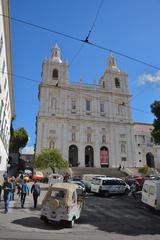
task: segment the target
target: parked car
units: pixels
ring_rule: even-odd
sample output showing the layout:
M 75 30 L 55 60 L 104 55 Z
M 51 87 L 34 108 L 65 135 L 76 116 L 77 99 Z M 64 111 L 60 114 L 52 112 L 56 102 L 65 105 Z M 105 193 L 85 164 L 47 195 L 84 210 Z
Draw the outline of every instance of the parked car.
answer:
M 32 176 L 32 180 L 35 181 L 35 180 L 40 181 L 42 181 L 44 178 L 44 176 L 42 172 L 40 171 L 34 171 Z
M 145 177 L 133 175 L 130 175 L 126 177 L 125 181 L 133 179 L 137 181 L 138 182 L 140 186 L 140 190 L 142 190 L 143 184 L 145 179 L 143 178 Z
M 24 171 L 24 175 L 30 177 L 31 179 L 32 175 L 32 171 L 28 169 L 25 169 Z
M 55 174 L 57 173 L 53 174 L 50 174 L 48 177 L 48 183 L 51 185 L 59 182 L 63 182 L 63 176 L 59 174 Z
M 94 174 L 85 174 L 83 175 L 82 176 L 82 180 L 85 185 L 87 193 L 88 192 L 92 191 L 91 190 L 91 185 L 93 178 L 98 177 L 103 177 L 101 178 L 106 177 L 106 175 Z
M 130 187 L 126 182 L 119 178 L 108 177 L 104 178 L 98 177 L 99 178 L 94 178 L 91 185 L 91 192 L 102 195 L 107 197 L 112 194 L 128 194 L 130 190 Z
M 85 184 L 81 181 L 79 180 L 69 179 L 68 182 L 71 183 L 77 184 L 83 191 L 84 196 L 86 193 L 86 189 Z
M 142 190 L 142 202 L 151 207 L 157 210 L 160 210 L 160 180 L 145 180 Z
M 65 222 L 66 226 L 69 227 L 73 227 L 75 220 L 79 219 L 82 209 L 83 209 L 84 199 L 82 190 L 78 187 L 78 185 L 70 183 L 57 183 L 50 187 L 49 187 L 48 191 L 45 197 L 42 202 L 41 217 L 42 220 L 46 223 L 49 221 L 59 221 L 57 222 L 61 221 Z
M 160 176 L 158 175 L 149 175 L 145 177 L 145 180 L 160 180 Z
M 126 179 L 125 182 L 130 186 L 132 186 L 134 184 L 136 187 L 136 191 L 141 191 L 141 187 L 138 181 L 134 179 Z

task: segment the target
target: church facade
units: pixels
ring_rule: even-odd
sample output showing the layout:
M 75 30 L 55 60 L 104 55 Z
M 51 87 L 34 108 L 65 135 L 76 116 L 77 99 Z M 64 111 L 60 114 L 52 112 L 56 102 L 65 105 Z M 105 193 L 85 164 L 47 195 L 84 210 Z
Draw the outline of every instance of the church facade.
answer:
M 134 132 L 134 126 L 132 120 L 130 105 L 130 94 L 128 88 L 128 78 L 127 74 L 119 69 L 113 56 L 109 55 L 107 64 L 97 86 L 95 82 L 91 85 L 84 84 L 81 80 L 78 84 L 70 83 L 68 75 L 68 65 L 61 60 L 60 49 L 56 44 L 52 51 L 52 57 L 44 61 L 42 67 L 42 80 L 39 89 L 39 97 L 40 105 L 36 123 L 36 154 L 47 148 L 56 148 L 60 150 L 67 161 L 74 167 L 119 167 L 120 165 L 126 167 L 136 167 Z

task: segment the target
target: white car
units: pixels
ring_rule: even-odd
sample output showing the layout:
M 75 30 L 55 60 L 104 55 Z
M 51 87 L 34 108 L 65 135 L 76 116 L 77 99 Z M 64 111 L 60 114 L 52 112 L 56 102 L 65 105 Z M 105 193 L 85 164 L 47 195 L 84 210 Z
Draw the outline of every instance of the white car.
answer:
M 145 180 L 142 190 L 142 202 L 151 207 L 157 210 L 160 210 L 160 180 Z
M 121 179 L 119 178 L 107 177 L 105 178 L 93 178 L 93 180 L 91 186 L 91 192 L 106 196 L 107 197 L 112 194 L 128 194 L 130 190 L 130 188 L 128 184 L 127 184 Z
M 50 174 L 48 178 L 48 181 L 49 185 L 52 185 L 56 183 L 63 182 L 63 176 L 59 174 L 55 174 L 57 173 L 53 174 Z
M 85 185 L 87 193 L 88 192 L 92 191 L 91 190 L 91 185 L 93 178 L 97 177 L 101 177 L 102 178 L 106 177 L 106 175 L 94 174 L 83 174 L 82 176 L 82 180 Z

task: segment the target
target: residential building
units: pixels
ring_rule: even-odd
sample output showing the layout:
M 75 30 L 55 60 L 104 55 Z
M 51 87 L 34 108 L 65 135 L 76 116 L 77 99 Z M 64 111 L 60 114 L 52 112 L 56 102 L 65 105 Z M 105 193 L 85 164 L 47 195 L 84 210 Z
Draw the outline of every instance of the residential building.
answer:
M 92 84 L 84 84 L 81 79 L 77 84 L 69 81 L 68 72 L 68 64 L 61 60 L 60 49 L 57 44 L 52 50 L 52 57 L 44 61 L 42 67 L 42 80 L 39 89 L 39 97 L 40 105 L 36 123 L 36 154 L 47 148 L 58 148 L 62 153 L 65 159 L 69 161 L 70 165 L 76 167 L 119 167 L 120 165 L 126 167 L 135 167 L 136 164 L 135 155 L 134 126 L 132 121 L 130 105 L 130 100 L 131 96 L 128 90 L 128 78 L 127 74 L 119 69 L 113 56 L 109 55 L 107 65 L 99 81 L 97 86 L 94 80 Z
M 160 169 L 160 146 L 154 144 L 154 141 L 151 135 L 151 131 L 153 130 L 153 125 L 151 124 L 135 122 L 134 125 L 135 144 L 135 149 L 136 163 L 136 167 L 141 167 L 145 165 L 147 165 L 150 167 L 155 168 L 153 167 Z
M 0 176 L 7 168 L 9 149 L 10 133 L 10 129 L 11 121 L 13 114 L 14 110 L 13 101 L 13 92 L 12 71 L 12 63 L 11 42 L 11 41 L 10 19 L 4 16 L 11 16 L 10 15 L 10 7 L 9 0 L 0 0 L 0 12 L 3 14 L 0 17 Z

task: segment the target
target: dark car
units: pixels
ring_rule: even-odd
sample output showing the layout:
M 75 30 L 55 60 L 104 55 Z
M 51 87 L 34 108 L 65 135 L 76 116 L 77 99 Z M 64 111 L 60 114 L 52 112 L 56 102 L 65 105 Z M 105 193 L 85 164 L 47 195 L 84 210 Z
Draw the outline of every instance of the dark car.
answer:
M 69 179 L 68 182 L 71 183 L 77 184 L 83 191 L 84 196 L 86 193 L 86 189 L 84 183 L 82 181 L 78 180 Z
M 135 180 L 139 183 L 140 189 L 141 190 L 142 190 L 144 181 L 145 180 L 144 177 L 140 176 L 132 175 L 128 176 L 127 176 L 125 180 L 125 181 L 130 180 Z
M 141 187 L 138 181 L 134 179 L 126 179 L 125 182 L 130 186 L 132 186 L 134 184 L 136 187 L 136 191 L 140 191 L 141 189 Z

